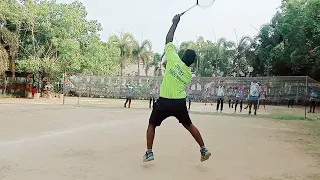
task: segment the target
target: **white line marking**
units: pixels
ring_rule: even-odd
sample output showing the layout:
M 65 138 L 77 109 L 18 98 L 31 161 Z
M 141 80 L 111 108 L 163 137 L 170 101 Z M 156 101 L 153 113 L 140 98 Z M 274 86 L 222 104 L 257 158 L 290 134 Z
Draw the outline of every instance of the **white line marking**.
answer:
M 112 126 L 116 126 L 122 124 L 127 124 L 128 122 L 129 121 L 125 121 L 121 120 L 122 121 L 116 121 L 105 123 L 98 123 L 85 126 L 81 127 L 73 128 L 65 130 L 59 131 L 47 131 L 43 132 L 40 134 L 33 136 L 27 138 L 14 140 L 6 141 L 0 141 L 0 147 L 2 146 L 6 146 L 11 145 L 24 143 L 32 141 L 35 141 L 43 139 L 50 138 L 57 136 L 60 136 L 68 134 L 77 133 L 83 131 L 87 131 L 91 129 L 97 129 L 101 128 L 101 129 Z

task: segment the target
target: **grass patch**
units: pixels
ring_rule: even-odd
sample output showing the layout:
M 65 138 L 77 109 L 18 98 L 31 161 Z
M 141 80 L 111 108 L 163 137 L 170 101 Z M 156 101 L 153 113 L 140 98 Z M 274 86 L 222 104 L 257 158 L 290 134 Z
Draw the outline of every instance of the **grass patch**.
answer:
M 8 94 L 0 94 L 0 99 L 11 98 L 17 98 L 15 96 Z
M 292 114 L 272 114 L 258 114 L 257 116 L 253 115 L 243 114 L 235 114 L 223 113 L 205 112 L 199 112 L 193 111 L 195 112 L 190 112 L 190 114 L 208 115 L 225 116 L 237 117 L 244 118 L 259 118 L 277 120 L 298 120 L 309 121 L 313 121 L 316 119 L 308 117 L 307 116 L 306 120 L 304 116 L 299 116 Z

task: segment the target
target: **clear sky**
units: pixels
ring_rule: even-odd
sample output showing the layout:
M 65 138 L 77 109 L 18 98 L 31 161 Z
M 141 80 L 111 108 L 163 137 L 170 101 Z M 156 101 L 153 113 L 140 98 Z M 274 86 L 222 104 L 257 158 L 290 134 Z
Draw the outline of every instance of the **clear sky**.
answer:
M 98 20 L 102 25 L 104 31 L 100 33 L 103 41 L 107 41 L 109 35 L 119 32 L 129 32 L 133 34 L 137 40 L 148 39 L 152 41 L 154 51 L 161 53 L 164 47 L 165 37 L 168 30 L 171 24 L 172 17 L 176 14 L 180 13 L 187 9 L 195 3 L 195 0 L 80 0 L 85 6 L 88 12 L 88 19 Z M 270 22 L 271 18 L 276 12 L 281 3 L 281 0 L 216 0 L 215 4 L 211 7 L 206 9 L 195 8 L 187 13 L 182 17 L 175 36 L 178 43 L 188 40 L 195 40 L 198 36 L 202 36 L 206 39 L 214 41 L 214 31 L 217 38 L 224 37 L 230 40 L 236 40 L 234 29 L 235 29 L 239 38 L 246 35 L 253 36 L 258 33 L 252 26 L 258 29 L 264 24 Z M 58 0 L 58 2 L 72 2 L 72 0 Z M 207 2 L 209 0 L 202 0 Z

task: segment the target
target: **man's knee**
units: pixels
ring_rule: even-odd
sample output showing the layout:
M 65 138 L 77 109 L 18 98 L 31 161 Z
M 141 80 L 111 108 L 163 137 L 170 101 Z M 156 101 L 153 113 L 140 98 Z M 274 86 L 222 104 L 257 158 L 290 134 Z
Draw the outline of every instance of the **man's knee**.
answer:
M 193 124 L 192 123 L 188 124 L 190 123 L 186 124 L 181 124 L 188 130 L 190 130 L 193 126 Z
M 148 130 L 155 130 L 157 126 L 153 125 L 154 124 L 149 124 L 148 126 Z

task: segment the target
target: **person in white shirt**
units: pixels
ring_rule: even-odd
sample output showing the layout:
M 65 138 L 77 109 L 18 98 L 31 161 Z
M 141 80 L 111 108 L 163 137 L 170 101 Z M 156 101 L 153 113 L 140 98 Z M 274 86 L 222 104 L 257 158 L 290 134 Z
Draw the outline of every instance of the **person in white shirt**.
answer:
M 235 107 L 235 112 L 236 114 L 238 104 L 240 104 L 240 113 L 242 112 L 243 102 L 245 100 L 245 96 L 247 88 L 246 87 L 243 82 L 239 82 L 241 83 L 236 87 L 235 100 L 236 100 Z
M 220 114 L 223 110 L 223 103 L 224 99 L 225 91 L 227 85 L 226 82 L 222 81 L 219 81 L 216 86 L 217 90 L 217 105 L 216 109 L 217 113 L 219 110 L 219 106 L 220 108 Z
M 211 99 L 212 101 L 211 87 L 212 86 L 208 87 L 207 87 L 204 93 L 205 98 L 204 101 L 206 106 L 208 104 L 206 103 L 211 103 L 212 106 L 212 102 Z
M 149 94 L 149 110 L 152 106 L 153 107 L 154 104 L 156 100 L 156 97 L 158 93 L 158 85 L 156 84 L 152 84 L 150 85 Z
M 188 103 L 188 110 L 190 110 L 191 106 L 191 96 L 192 92 L 191 87 L 189 84 L 185 89 L 186 93 L 186 100 Z
M 255 79 L 254 81 L 253 79 L 253 82 L 251 82 L 249 94 L 249 116 L 251 113 L 251 109 L 253 104 L 254 106 L 254 115 L 258 114 L 257 113 L 257 111 L 259 96 L 261 91 L 261 87 L 260 86 Z

